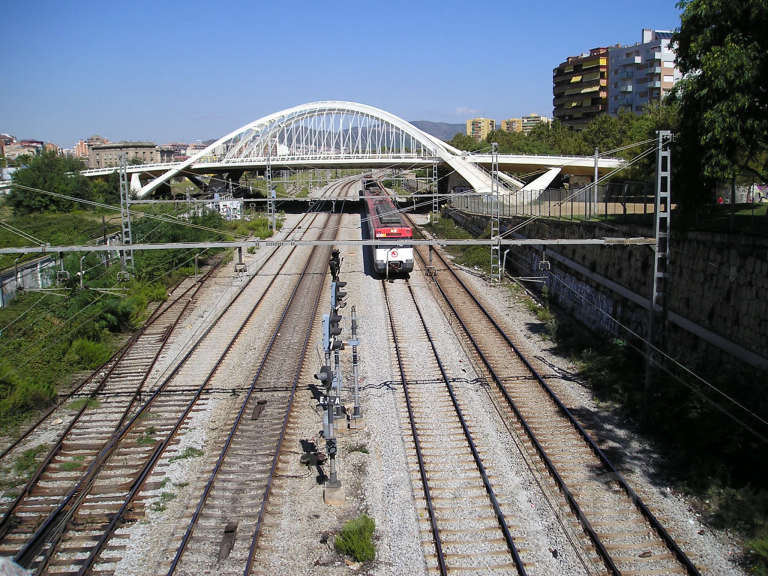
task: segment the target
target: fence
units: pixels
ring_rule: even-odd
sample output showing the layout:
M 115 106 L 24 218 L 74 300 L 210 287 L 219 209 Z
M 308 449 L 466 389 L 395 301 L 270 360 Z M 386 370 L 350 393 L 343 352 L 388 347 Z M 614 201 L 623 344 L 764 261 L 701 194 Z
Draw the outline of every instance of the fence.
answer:
M 618 219 L 632 215 L 653 215 L 655 210 L 655 198 L 653 194 L 643 190 L 644 186 L 637 186 L 608 184 L 604 186 L 599 186 L 597 191 L 591 186 L 575 190 L 571 189 L 521 190 L 515 193 L 500 195 L 500 216 L 533 216 L 569 220 L 600 219 Z M 485 195 L 468 194 L 451 199 L 451 206 L 462 211 L 487 216 L 491 214 L 491 196 Z

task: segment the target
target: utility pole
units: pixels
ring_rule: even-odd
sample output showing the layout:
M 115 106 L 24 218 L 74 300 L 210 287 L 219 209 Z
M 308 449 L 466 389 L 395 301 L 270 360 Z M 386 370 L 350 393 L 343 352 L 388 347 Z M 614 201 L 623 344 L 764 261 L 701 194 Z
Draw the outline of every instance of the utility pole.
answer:
M 358 323 L 355 306 L 351 307 L 351 332 L 352 338 L 348 343 L 352 348 L 353 385 L 353 411 L 350 418 L 354 420 L 362 418 L 362 413 L 360 404 L 359 389 L 358 358 L 358 349 L 359 341 L 357 338 L 357 327 Z
M 121 163 L 119 168 L 120 188 L 121 212 L 122 234 L 122 240 L 123 246 L 121 262 L 122 266 L 121 275 L 121 279 L 126 279 L 130 274 L 129 269 L 133 271 L 133 250 L 129 247 L 132 243 L 132 237 L 129 204 L 129 190 L 125 154 L 123 151 L 120 158 Z
M 83 262 L 86 257 L 85 255 L 84 255 L 80 257 L 79 262 L 79 286 L 81 290 L 84 288 L 84 277 Z

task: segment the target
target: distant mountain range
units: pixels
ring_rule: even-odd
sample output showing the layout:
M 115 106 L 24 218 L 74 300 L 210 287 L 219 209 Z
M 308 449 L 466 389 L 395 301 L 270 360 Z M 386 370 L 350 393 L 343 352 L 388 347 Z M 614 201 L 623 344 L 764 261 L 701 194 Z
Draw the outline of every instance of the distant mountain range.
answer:
M 422 121 L 411 121 L 412 124 L 421 130 L 446 142 L 451 140 L 456 133 L 465 133 L 465 124 L 426 121 L 420 120 Z

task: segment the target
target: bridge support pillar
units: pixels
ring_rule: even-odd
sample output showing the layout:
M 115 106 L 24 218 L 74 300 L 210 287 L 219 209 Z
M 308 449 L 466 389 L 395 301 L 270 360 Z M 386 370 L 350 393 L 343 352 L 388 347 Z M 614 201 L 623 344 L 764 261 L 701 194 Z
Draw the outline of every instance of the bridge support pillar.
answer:
M 434 221 L 438 219 L 439 215 L 439 197 L 438 174 L 438 162 L 434 160 L 432 167 L 432 220 Z

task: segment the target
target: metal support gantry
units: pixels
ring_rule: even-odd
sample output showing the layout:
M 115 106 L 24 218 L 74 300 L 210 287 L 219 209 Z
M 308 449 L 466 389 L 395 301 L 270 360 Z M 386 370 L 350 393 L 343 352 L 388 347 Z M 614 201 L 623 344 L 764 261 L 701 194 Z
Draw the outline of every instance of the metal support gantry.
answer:
M 657 176 L 655 208 L 655 230 L 656 246 L 654 252 L 654 268 L 652 302 L 653 311 L 660 312 L 665 308 L 664 297 L 665 282 L 670 254 L 669 240 L 670 236 L 670 178 L 671 168 L 670 164 L 671 156 L 669 147 L 671 140 L 671 131 L 658 131 L 657 136 Z
M 655 245 L 652 246 L 654 261 L 651 289 L 651 303 L 648 319 L 648 331 L 645 343 L 646 361 L 642 418 L 648 418 L 648 403 L 653 385 L 653 366 L 656 355 L 655 349 L 663 345 L 663 329 L 666 311 L 665 295 L 665 286 L 670 257 L 671 189 L 671 155 L 670 151 L 671 131 L 658 131 L 657 136 L 657 155 L 655 217 Z
M 128 183 L 125 154 L 123 153 L 120 158 L 119 179 L 119 187 L 121 207 L 121 216 L 122 238 L 123 249 L 121 251 L 121 259 L 122 269 L 119 275 L 120 279 L 125 279 L 133 269 L 133 250 L 130 246 L 132 242 L 131 219 L 130 220 L 129 199 L 130 189 Z
M 272 186 L 272 171 L 271 164 L 272 142 L 269 138 L 268 144 L 267 163 L 266 161 L 265 172 L 267 203 L 267 208 L 270 227 L 273 233 L 276 231 L 276 208 L 275 203 L 276 193 Z
M 499 240 L 500 226 L 500 203 L 498 173 L 498 144 L 493 141 L 492 148 L 491 196 L 490 197 L 491 208 L 490 231 L 491 240 Z M 491 279 L 498 282 L 501 280 L 501 252 L 499 243 L 496 242 L 491 245 Z

